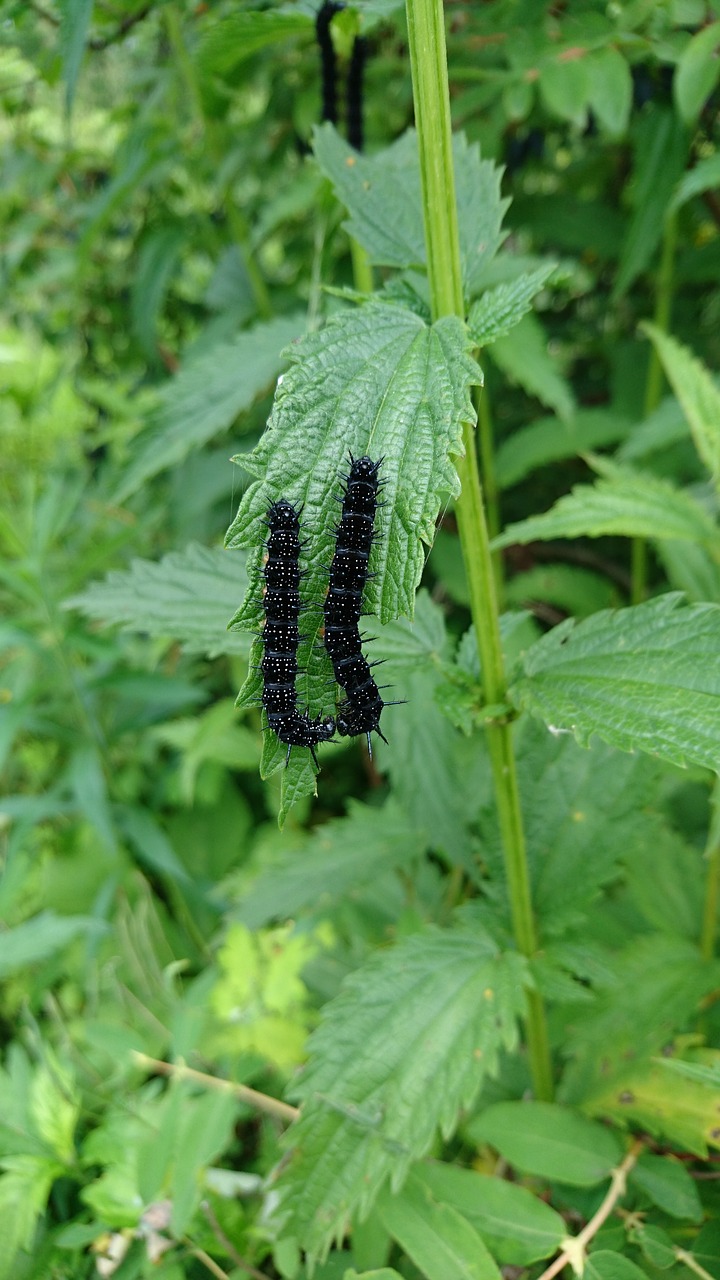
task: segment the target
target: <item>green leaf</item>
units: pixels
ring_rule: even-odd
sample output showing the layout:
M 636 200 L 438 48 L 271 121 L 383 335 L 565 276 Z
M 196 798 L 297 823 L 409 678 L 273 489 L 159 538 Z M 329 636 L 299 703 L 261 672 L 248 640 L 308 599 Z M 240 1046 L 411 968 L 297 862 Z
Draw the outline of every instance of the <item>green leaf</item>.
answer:
M 194 449 L 198 449 L 219 433 L 228 429 L 240 412 L 248 408 L 261 393 L 269 388 L 283 367 L 282 349 L 299 336 L 303 322 L 299 316 L 275 318 L 241 333 L 233 340 L 219 343 L 195 358 L 164 387 L 146 430 L 133 443 L 133 458 L 114 496 L 116 502 L 122 503 L 151 477 L 182 460 Z
M 507 606 L 527 609 L 537 602 L 552 604 L 566 613 L 580 618 L 588 616 L 600 609 L 614 606 L 619 603 L 618 590 L 609 579 L 596 572 L 573 565 L 553 563 L 534 568 L 514 576 L 505 583 L 504 600 Z
M 720 707 L 720 606 L 713 605 L 682 606 L 682 596 L 672 593 L 626 610 L 604 611 L 576 625 L 569 619 L 546 635 L 523 656 L 524 673 L 508 692 L 513 705 L 539 716 L 556 730 L 571 731 L 583 746 L 594 733 L 623 750 L 643 750 L 679 765 L 694 763 L 713 770 L 720 768 L 720 741 L 717 730 Z
M 75 1155 L 74 1133 L 80 1114 L 80 1096 L 71 1073 L 46 1051 L 50 1062 L 42 1065 L 33 1075 L 30 1093 L 30 1113 L 34 1127 L 38 1135 L 60 1161 L 66 1164 L 71 1163 Z
M 680 56 L 673 82 L 673 94 L 680 114 L 686 124 L 693 125 L 720 76 L 720 61 L 717 56 L 720 43 L 720 21 L 708 25 L 692 37 Z
M 586 119 L 586 106 L 589 94 L 589 78 L 584 59 L 562 60 L 555 58 L 541 67 L 539 80 L 541 96 L 548 111 L 552 114 L 579 126 L 584 126 Z
M 528 395 L 537 397 L 542 403 L 551 408 L 563 419 L 571 418 L 575 410 L 573 395 L 568 383 L 558 370 L 556 363 L 549 353 L 547 336 L 535 313 L 527 313 L 515 326 L 512 331 L 496 339 L 488 349 L 488 354 L 495 364 L 513 381 L 518 383 Z
M 526 718 L 516 728 L 516 757 L 533 897 L 544 947 L 584 918 L 600 888 L 619 875 L 619 860 L 637 858 L 644 869 L 665 828 L 651 808 L 658 791 L 660 766 L 641 754 L 629 759 L 597 739 L 583 752 L 571 736 L 549 734 L 540 722 Z M 480 826 L 485 860 L 494 879 L 504 886 L 504 867 L 502 843 L 495 805 L 490 800 L 480 808 Z
M 623 1255 L 609 1250 L 596 1250 L 590 1254 L 583 1272 L 583 1280 L 647 1280 L 647 1275 Z
M 66 90 L 66 110 L 69 116 L 72 111 L 79 74 L 85 51 L 93 8 L 93 0 L 59 0 L 60 16 L 60 46 Z
M 188 652 L 205 653 L 214 656 L 220 653 L 248 653 L 250 640 L 239 633 L 227 631 L 228 620 L 247 588 L 245 557 L 240 553 L 191 544 L 182 551 L 171 552 L 159 561 L 133 560 L 130 570 L 112 570 L 102 582 L 91 583 L 84 591 L 64 601 L 65 608 L 76 608 L 89 617 L 109 624 L 121 624 L 124 629 L 179 641 Z
M 675 1248 L 670 1236 L 660 1228 L 651 1224 L 641 1223 L 631 1233 L 631 1239 L 639 1245 L 645 1259 L 654 1267 L 660 1270 L 665 1270 L 675 1265 L 676 1259 Z
M 653 342 L 666 374 L 680 403 L 691 430 L 698 453 L 709 470 L 716 485 L 720 484 L 720 391 L 705 366 L 693 356 L 689 350 L 654 325 L 646 322 L 642 327 Z
M 133 279 L 131 295 L 131 314 L 133 331 L 145 355 L 151 360 L 157 359 L 157 332 L 158 320 L 172 274 L 176 266 L 186 234 L 182 226 L 170 225 L 154 231 L 142 242 L 136 273 Z
M 634 212 L 627 227 L 611 299 L 616 303 L 637 277 L 649 264 L 663 234 L 663 216 L 672 196 L 673 190 L 685 166 L 687 154 L 688 140 L 682 123 L 671 109 L 656 108 L 639 117 L 636 134 L 636 149 L 634 187 Z
M 643 1152 L 630 1174 L 631 1183 L 643 1190 L 651 1201 L 672 1217 L 698 1222 L 703 1219 L 703 1210 L 696 1184 L 685 1167 L 670 1156 L 661 1157 Z
M 592 485 L 577 485 L 547 512 L 508 526 L 493 543 L 494 548 L 565 538 L 617 535 L 689 541 L 709 548 L 720 557 L 720 534 L 715 523 L 700 504 L 688 493 L 648 472 L 641 472 L 596 458 L 594 464 L 605 473 Z
M 712 190 L 720 186 L 720 153 L 716 153 L 700 160 L 692 169 L 684 174 L 677 185 L 669 206 L 668 212 L 675 212 L 691 199 L 708 190 Z
M 197 58 L 200 69 L 207 74 L 224 76 L 236 69 L 242 63 L 252 59 L 264 48 L 296 36 L 302 36 L 312 33 L 312 21 L 308 14 L 278 11 L 252 11 L 236 13 L 213 24 L 207 29 L 199 48 Z
M 502 1102 L 488 1108 L 472 1124 L 472 1135 L 475 1140 L 489 1143 L 511 1164 L 524 1173 L 575 1186 L 593 1186 L 609 1177 L 621 1158 L 620 1145 L 609 1130 L 556 1103 L 529 1102 Z
M 343 1280 L 403 1280 L 403 1277 L 396 1271 L 390 1268 L 382 1268 L 360 1273 L 352 1269 L 345 1271 Z
M 670 1142 L 701 1157 L 706 1156 L 708 1147 L 720 1148 L 720 1130 L 717 1119 L 720 1109 L 720 1090 L 692 1080 L 679 1078 L 664 1070 L 662 1064 L 645 1063 L 621 1073 L 616 1073 L 612 1083 L 597 1086 L 583 1102 L 584 1109 L 595 1115 L 607 1117 L 617 1123 L 643 1129 L 655 1136 Z M 684 1024 L 687 1018 L 679 1014 L 676 1019 L 677 1026 Z
M 2 1164 L 5 1171 L 0 1177 L 0 1214 L 3 1224 L 3 1233 L 0 1257 L 0 1280 L 10 1280 L 17 1272 L 17 1255 L 20 1250 L 30 1248 L 38 1216 L 44 1211 L 53 1181 L 64 1172 L 61 1165 L 44 1158 L 27 1155 L 4 1156 Z
M 289 1132 L 294 1153 L 279 1181 L 282 1211 L 288 1215 L 287 1230 L 294 1232 L 313 1257 L 324 1254 L 355 1211 L 366 1215 L 388 1180 L 397 1192 L 412 1161 L 425 1154 L 438 1128 L 447 1136 L 455 1126 L 460 1106 L 469 1106 L 485 1076 L 497 1070 L 499 1049 L 516 1044 L 516 1019 L 524 1004 L 525 967 L 519 955 L 499 954 L 491 942 L 479 932 L 432 930 L 408 937 L 392 950 L 377 954 L 347 980 L 341 994 L 326 1006 L 320 1028 L 310 1037 L 310 1061 L 295 1091 L 303 1103 L 300 1119 Z
M 508 488 L 522 480 L 534 470 L 549 463 L 576 456 L 592 449 L 616 443 L 626 437 L 630 429 L 630 422 L 614 411 L 605 409 L 578 409 L 565 421 L 555 416 L 538 418 L 533 424 L 515 431 L 499 445 L 496 457 L 496 474 L 501 487 Z
M 556 267 L 556 263 L 550 262 L 529 273 L 522 274 L 511 282 L 499 284 L 483 293 L 482 297 L 471 306 L 468 321 L 469 335 L 474 345 L 482 347 L 507 334 L 531 308 L 533 298 L 541 289 Z
M 411 1176 L 401 1192 L 393 1197 L 384 1197 L 376 1211 L 386 1229 L 428 1280 L 501 1280 L 501 1273 L 474 1226 L 454 1208 L 448 1204 L 436 1201 L 423 1181 Z
M 286 919 L 309 905 L 319 909 L 361 886 L 370 883 L 385 872 L 416 860 L 424 852 L 424 839 L 395 803 L 389 802 L 380 808 L 372 808 L 351 800 L 347 817 L 322 824 L 309 844 L 303 844 L 300 851 L 287 839 L 280 857 L 247 888 L 243 890 L 236 916 L 251 928 L 258 928 L 273 919 Z
M 475 1226 L 501 1264 L 516 1266 L 524 1266 L 550 1256 L 556 1251 L 566 1233 L 566 1225 L 558 1213 L 524 1187 L 514 1183 L 454 1166 L 436 1163 L 426 1163 L 412 1171 L 414 1177 L 423 1181 L 431 1190 L 435 1198 L 452 1205 Z
M 58 916 L 54 911 L 43 911 L 26 921 L 0 933 L 0 977 L 4 978 L 19 971 L 28 966 L 44 961 L 59 952 L 78 936 L 90 934 L 101 935 L 107 930 L 103 922 L 84 916 Z
M 374 263 L 401 269 L 423 267 L 426 261 L 418 148 L 415 131 L 410 129 L 386 150 L 371 157 L 360 156 L 344 142 L 330 123 L 315 129 L 313 146 L 316 159 L 351 216 L 345 228 L 366 250 Z M 462 133 L 452 135 L 462 272 L 466 297 L 472 297 L 481 284 L 486 265 L 495 255 L 504 237 L 500 226 L 509 201 L 500 197 L 501 170 L 488 160 L 481 160 L 478 144 L 469 144 Z
M 632 106 L 633 83 L 628 60 L 614 46 L 607 46 L 590 54 L 585 63 L 589 80 L 589 104 L 603 129 L 613 138 L 621 138 L 626 131 Z

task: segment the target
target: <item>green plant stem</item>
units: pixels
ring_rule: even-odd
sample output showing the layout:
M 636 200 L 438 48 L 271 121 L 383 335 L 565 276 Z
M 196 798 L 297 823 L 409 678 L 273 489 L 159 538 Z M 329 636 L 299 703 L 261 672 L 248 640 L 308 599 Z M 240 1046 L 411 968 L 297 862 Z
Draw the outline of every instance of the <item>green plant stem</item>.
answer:
M 483 492 L 487 516 L 488 533 L 491 539 L 495 538 L 501 530 L 499 496 L 495 467 L 493 430 L 488 392 L 487 387 L 473 389 L 473 401 L 478 417 L 479 443 Z M 494 551 L 492 555 L 495 578 L 498 607 L 502 609 L 504 590 L 503 561 L 501 551 Z
M 174 4 L 168 4 L 164 11 L 165 24 L 170 47 L 196 122 L 204 138 L 210 156 L 217 171 L 221 171 L 224 154 L 224 150 L 214 126 L 206 117 L 200 86 L 193 63 L 185 45 L 179 11 Z M 249 243 L 249 227 L 233 196 L 232 183 L 228 180 L 221 192 L 221 199 L 233 238 L 242 258 L 254 296 L 258 312 L 263 318 L 271 318 L 273 310 L 266 284 L 256 262 Z
M 704 905 L 700 941 L 701 954 L 705 960 L 710 961 L 714 957 L 717 935 L 718 906 L 720 897 L 720 779 L 716 778 L 712 795 L 710 828 L 704 856 L 707 864 Z
M 672 213 L 665 221 L 657 280 L 654 322 L 666 334 L 669 329 L 674 284 L 674 266 L 677 238 L 677 217 Z M 631 576 L 632 580 L 631 599 L 633 604 L 641 603 L 647 595 L 647 545 L 645 539 L 635 538 L 632 542 Z M 658 406 L 662 397 L 664 378 L 662 364 L 654 344 L 650 351 L 645 393 L 644 407 L 645 417 L 649 416 Z
M 453 164 L 443 7 L 442 0 L 406 0 L 411 67 L 420 159 L 424 222 L 431 304 L 434 319 L 454 315 L 464 319 L 464 310 Z M 465 456 L 456 463 L 463 491 L 457 505 L 458 525 L 470 591 L 471 608 L 483 673 L 484 693 L 488 704 L 504 703 L 506 685 L 502 654 L 494 574 L 472 425 L 466 422 L 463 433 Z M 519 950 L 530 958 L 538 947 L 531 901 L 529 876 L 510 724 L 490 723 L 487 732 L 504 853 L 514 934 Z M 544 1007 L 538 993 L 528 993 L 527 1041 L 536 1097 L 546 1100 L 552 1096 L 552 1073 Z
M 366 251 L 356 240 L 351 237 L 350 244 L 354 284 L 355 289 L 362 293 L 369 294 L 373 292 L 374 284 L 372 266 Z

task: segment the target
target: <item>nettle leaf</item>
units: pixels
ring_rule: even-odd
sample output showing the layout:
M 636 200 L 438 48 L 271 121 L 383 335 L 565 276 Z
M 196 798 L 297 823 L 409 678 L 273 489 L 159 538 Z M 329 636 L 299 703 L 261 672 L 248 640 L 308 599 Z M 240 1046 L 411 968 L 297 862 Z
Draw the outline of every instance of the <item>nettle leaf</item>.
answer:
M 513 1047 L 517 1040 L 516 1020 L 524 1007 L 525 964 L 517 954 L 500 954 L 488 937 L 478 932 L 432 930 L 409 937 L 393 949 L 375 955 L 346 981 L 342 993 L 325 1007 L 323 1020 L 309 1041 L 310 1061 L 294 1091 L 303 1103 L 300 1120 L 288 1131 L 293 1153 L 278 1185 L 287 1227 L 314 1258 L 325 1254 L 333 1240 L 342 1235 L 352 1212 L 365 1216 L 389 1179 L 394 1192 L 401 1187 L 412 1161 L 426 1153 L 438 1129 L 448 1137 L 456 1124 L 459 1108 L 471 1104 L 484 1077 L 497 1071 L 499 1049 Z
M 134 560 L 129 570 L 112 570 L 102 582 L 92 583 L 82 592 L 64 601 L 64 607 L 78 609 L 86 616 L 109 624 L 120 624 L 124 629 L 179 641 L 188 652 L 206 653 L 212 656 L 222 653 L 248 653 L 250 638 L 227 630 L 228 617 L 248 587 L 244 554 L 191 544 L 182 551 L 171 552 L 159 561 Z
M 568 927 L 580 922 L 601 888 L 619 874 L 620 859 L 642 858 L 644 850 L 650 855 L 658 836 L 659 820 L 651 821 L 647 810 L 657 794 L 660 765 L 640 753 L 632 760 L 597 739 L 586 751 L 580 749 L 571 735 L 552 735 L 539 721 L 523 719 L 515 736 L 524 830 L 526 834 L 533 900 L 544 942 L 567 931 Z M 492 875 L 504 884 L 502 844 L 495 807 L 493 803 L 479 812 L 484 856 Z
M 496 458 L 496 475 L 499 483 L 504 489 L 516 484 L 539 467 L 624 440 L 630 430 L 630 421 L 614 411 L 605 409 L 578 409 L 570 418 L 563 420 L 554 415 L 538 419 L 530 425 L 512 433 L 498 448 Z
M 575 403 L 571 389 L 548 350 L 548 339 L 540 321 L 533 312 L 524 316 L 510 332 L 496 338 L 488 349 L 488 354 L 495 364 L 513 381 L 518 383 L 527 394 L 538 398 L 543 404 L 552 409 L 563 419 L 570 419 L 575 411 Z
M 674 1035 L 686 1027 L 707 995 L 716 988 L 720 977 L 720 961 L 703 962 L 695 943 L 663 933 L 639 936 L 614 957 L 615 982 L 597 994 L 594 1002 L 575 1012 L 568 1034 L 566 1048 L 572 1060 L 565 1075 L 563 1088 L 566 1100 L 598 1114 L 602 1110 L 598 1101 L 620 1100 L 621 1107 L 628 1105 L 620 1097 L 622 1090 L 618 1084 L 638 1070 L 643 1076 L 647 1071 L 650 1058 L 671 1044 Z M 679 1083 L 673 1079 L 667 1082 L 668 1093 Z
M 696 764 L 716 771 L 720 766 L 720 737 L 717 730 L 720 711 L 720 606 L 707 604 L 685 606 L 676 592 L 620 611 L 604 611 L 575 625 L 571 619 L 559 625 L 528 650 L 521 661 L 525 672 L 511 687 L 508 698 L 518 707 L 539 716 L 554 728 L 570 730 L 583 746 L 595 734 L 623 750 L 643 750 L 679 765 Z
M 595 458 L 594 465 L 606 473 L 592 485 L 578 485 L 545 513 L 508 526 L 492 545 L 497 548 L 532 542 L 584 536 L 593 537 L 612 535 L 690 541 L 712 549 L 720 558 L 720 533 L 715 523 L 701 505 L 689 494 L 665 480 L 645 472 L 640 472 Z
M 620 1144 L 609 1130 L 558 1104 L 534 1101 L 497 1103 L 486 1110 L 471 1124 L 471 1135 L 476 1141 L 489 1143 L 512 1165 L 524 1173 L 575 1186 L 592 1186 L 608 1178 L 621 1159 Z
M 480 348 L 488 345 L 509 332 L 531 308 L 533 299 L 556 268 L 557 263 L 551 262 L 542 265 L 534 271 L 521 275 L 511 282 L 500 284 L 488 290 L 471 307 L 468 319 L 468 327 L 472 342 Z
M 411 1175 L 400 1193 L 392 1197 L 384 1197 L 376 1211 L 385 1228 L 428 1280 L 502 1280 L 500 1271 L 475 1227 L 454 1206 L 436 1200 L 423 1180 Z
M 396 804 L 388 802 L 381 808 L 372 808 L 351 800 L 348 816 L 324 824 L 318 828 L 309 844 L 304 844 L 300 857 L 296 847 L 286 841 L 278 860 L 265 870 L 242 894 L 236 916 L 251 928 L 258 928 L 273 919 L 284 919 L 309 906 L 319 909 L 390 870 L 415 861 L 424 851 L 424 840 Z
M 552 1255 L 558 1248 L 567 1231 L 563 1217 L 521 1185 L 456 1166 L 428 1162 L 413 1169 L 413 1177 L 428 1186 L 436 1199 L 452 1205 L 475 1226 L 500 1263 L 513 1266 L 524 1266 Z
M 345 143 L 331 124 L 324 124 L 315 130 L 313 146 L 316 159 L 351 216 L 345 228 L 366 250 L 374 263 L 401 269 L 425 266 L 426 259 L 418 146 L 415 130 L 409 130 L 384 151 L 371 157 L 361 156 Z M 453 147 L 462 273 L 465 295 L 471 298 L 482 284 L 486 264 L 496 253 L 505 237 L 500 225 L 510 201 L 500 197 L 501 170 L 490 161 L 481 160 L 478 144 L 469 143 L 462 133 L 453 134 Z
M 240 412 L 248 408 L 261 393 L 271 386 L 285 363 L 281 354 L 284 348 L 301 334 L 305 321 L 298 315 L 273 319 L 241 333 L 231 341 L 222 341 L 189 362 L 161 391 L 157 408 L 153 411 L 146 429 L 133 443 L 133 458 L 114 496 L 114 501 L 123 502 L 150 478 L 159 472 L 182 461 L 191 451 L 204 445 L 217 434 L 228 429 Z
M 462 453 L 462 423 L 475 420 L 468 388 L 482 376 L 468 354 L 466 332 L 461 322 L 451 316 L 430 326 L 403 307 L 375 301 L 334 317 L 323 331 L 309 335 L 290 350 L 291 368 L 279 385 L 269 427 L 255 451 L 241 461 L 257 479 L 247 489 L 226 539 L 228 547 L 247 546 L 250 589 L 232 625 L 258 631 L 262 625 L 261 568 L 265 516 L 271 502 L 281 496 L 303 507 L 303 526 L 313 535 L 303 557 L 303 595 L 310 608 L 303 618 L 305 634 L 299 653 L 299 706 L 315 715 L 326 710 L 332 671 L 318 641 L 337 516 L 341 477 L 347 474 L 349 453 L 382 458 L 383 506 L 377 521 L 379 536 L 373 547 L 364 604 L 367 613 L 377 613 L 383 622 L 413 612 L 415 593 L 424 565 L 423 541 L 431 543 L 440 506 L 460 485 L 449 455 Z M 314 791 L 314 769 L 307 751 L 294 751 L 284 778 L 284 790 L 299 795 Z M 268 733 L 262 769 L 264 777 L 285 762 L 285 752 Z M 258 701 L 262 692 L 259 671 L 254 671 L 241 692 L 240 702 Z M 262 656 L 259 642 L 254 645 L 252 663 L 258 667 Z
M 666 375 L 674 390 L 689 424 L 697 450 L 716 484 L 720 484 L 720 392 L 706 367 L 686 348 L 654 325 L 646 322 L 642 327 L 651 339 L 662 362 Z

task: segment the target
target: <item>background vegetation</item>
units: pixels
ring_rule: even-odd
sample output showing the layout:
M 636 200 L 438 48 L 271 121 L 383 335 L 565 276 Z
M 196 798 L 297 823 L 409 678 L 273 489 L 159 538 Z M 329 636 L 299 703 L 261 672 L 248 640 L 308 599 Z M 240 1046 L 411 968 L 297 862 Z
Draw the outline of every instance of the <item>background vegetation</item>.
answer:
M 192 1280 L 208 1275 L 330 1279 L 356 1273 L 447 1280 L 551 1276 L 570 1263 L 591 1280 L 720 1275 L 718 965 L 715 955 L 720 864 L 717 818 L 720 391 L 720 169 L 718 107 L 720 4 L 703 0 L 447 3 L 445 13 L 468 333 L 451 318 L 431 327 L 406 20 L 394 0 L 358 2 L 333 18 L 333 38 L 344 77 L 358 30 L 367 38 L 364 158 L 320 119 L 321 88 L 312 4 L 4 0 L 0 30 L 1 258 L 0 760 L 3 770 L 0 995 L 0 1277 Z M 272 740 L 263 744 L 259 712 L 233 706 L 249 670 L 250 632 L 227 628 L 258 568 L 251 475 L 297 485 L 308 471 L 306 396 L 346 395 L 356 355 L 384 322 L 395 324 L 433 441 L 427 507 L 408 517 L 418 471 L 387 459 L 402 488 L 385 544 L 392 567 L 371 593 L 380 650 L 405 706 L 387 709 L 375 759 L 346 739 L 321 749 L 320 785 L 302 751 L 284 772 Z M 474 376 L 466 349 L 483 349 L 478 435 L 511 699 L 488 710 L 470 619 L 471 594 L 458 536 L 452 466 Z M 513 885 L 508 890 L 485 728 L 512 715 L 537 939 L 521 945 Z M 344 436 L 322 442 L 328 475 L 337 475 L 348 447 Z M 279 374 L 276 450 L 261 440 Z M 228 461 L 257 447 L 248 471 Z M 390 409 L 394 430 L 407 404 L 397 396 Z M 415 578 L 427 558 L 411 624 Z M 550 1054 L 538 1042 L 546 1011 Z

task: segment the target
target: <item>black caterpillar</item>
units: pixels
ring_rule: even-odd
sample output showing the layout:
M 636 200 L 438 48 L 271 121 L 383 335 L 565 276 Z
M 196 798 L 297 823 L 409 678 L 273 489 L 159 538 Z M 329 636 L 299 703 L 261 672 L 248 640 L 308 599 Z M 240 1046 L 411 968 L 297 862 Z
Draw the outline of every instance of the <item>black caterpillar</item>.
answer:
M 363 82 L 364 66 L 368 52 L 366 38 L 357 35 L 354 42 L 347 75 L 346 98 L 347 141 L 355 150 L 362 151 L 364 142 L 363 125 Z
M 264 649 L 260 667 L 263 677 L 262 705 L 266 711 L 269 727 L 288 748 L 286 766 L 293 746 L 309 747 L 317 768 L 316 745 L 331 738 L 335 728 L 333 717 L 320 717 L 311 721 L 308 711 L 301 715 L 297 708 L 296 678 L 298 669 L 297 656 L 300 641 L 299 616 L 302 608 L 299 588 L 302 575 L 299 564 L 301 546 L 299 514 L 289 501 L 281 500 L 272 504 L 267 515 L 268 537 L 266 543 L 267 554 L 264 566 L 264 588 L 263 599 L 265 622 L 260 634 Z
M 374 521 L 378 505 L 378 472 L 382 459 L 375 462 L 366 456 L 354 460 L 350 454 L 351 466 L 342 500 L 342 515 L 336 530 L 336 546 L 329 572 L 329 587 L 324 608 L 324 642 L 333 667 L 335 678 L 345 693 L 345 700 L 338 708 L 336 727 L 341 736 L 366 735 L 369 753 L 372 757 L 371 732 L 376 732 L 387 742 L 379 727 L 380 717 L 385 705 L 371 671 L 371 665 L 363 655 L 359 630 L 364 586 L 369 577 L 368 562 L 374 536 Z
M 330 26 L 333 16 L 344 8 L 344 4 L 326 0 L 317 13 L 315 25 L 317 42 L 320 50 L 321 63 L 322 105 L 321 119 L 336 124 L 338 119 L 337 104 L 337 59 L 331 33 Z

